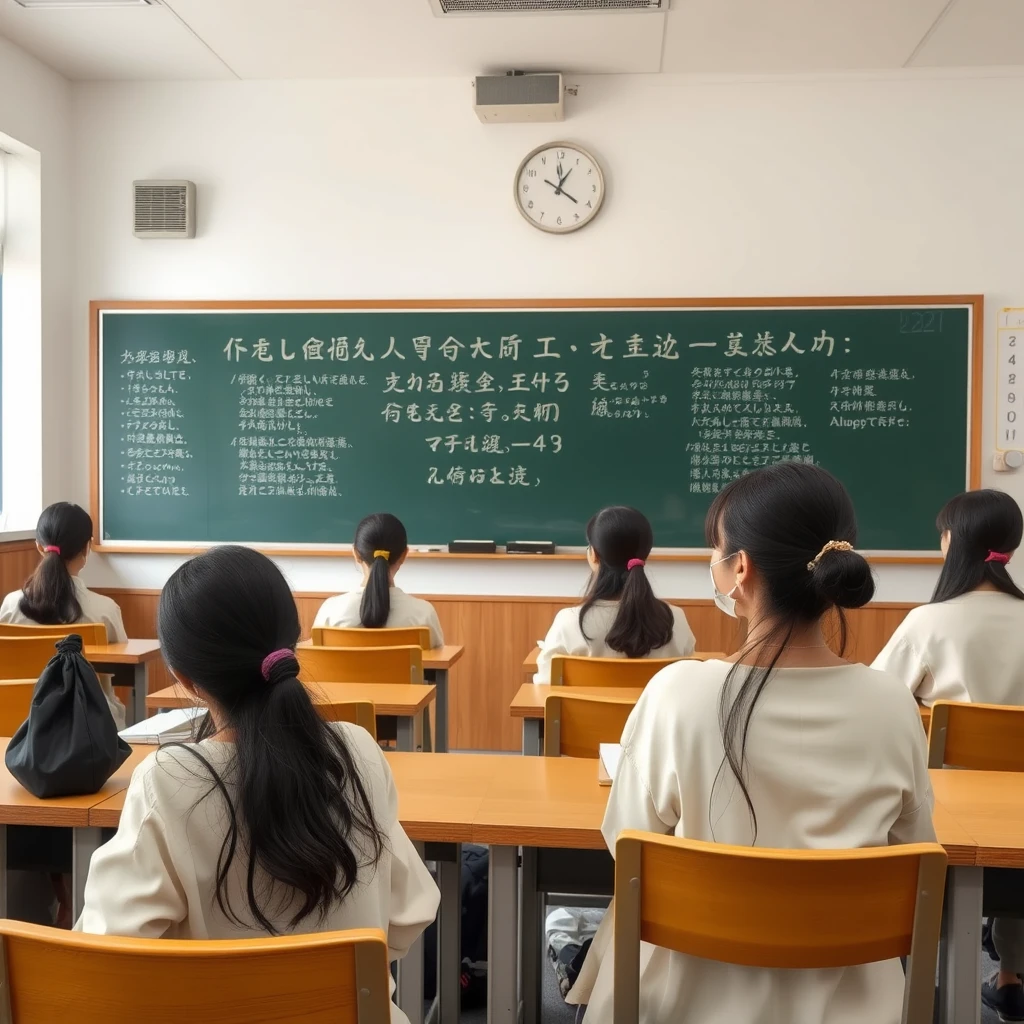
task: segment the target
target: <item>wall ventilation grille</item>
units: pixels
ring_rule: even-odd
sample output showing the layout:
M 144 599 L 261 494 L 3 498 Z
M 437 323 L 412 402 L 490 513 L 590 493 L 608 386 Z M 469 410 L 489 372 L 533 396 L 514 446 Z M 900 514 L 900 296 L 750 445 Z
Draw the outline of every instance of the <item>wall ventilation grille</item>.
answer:
M 191 238 L 195 236 L 195 184 L 188 181 L 151 180 L 133 182 L 134 234 L 142 238 Z
M 533 13 L 598 13 L 610 11 L 668 11 L 670 0 L 430 0 L 437 15 Z

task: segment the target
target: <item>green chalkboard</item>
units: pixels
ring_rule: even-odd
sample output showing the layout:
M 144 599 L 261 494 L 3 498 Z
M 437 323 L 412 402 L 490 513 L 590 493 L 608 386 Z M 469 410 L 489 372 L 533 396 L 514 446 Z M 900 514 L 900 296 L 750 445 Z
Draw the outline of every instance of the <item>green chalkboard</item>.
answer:
M 151 308 L 94 303 L 94 355 L 98 371 L 97 433 L 98 515 L 101 544 L 183 545 L 230 540 L 281 546 L 349 543 L 357 520 L 369 512 L 388 509 L 403 518 L 413 543 L 438 544 L 455 538 L 550 539 L 562 545 L 582 545 L 585 521 L 602 504 L 633 504 L 650 516 L 659 548 L 700 548 L 706 508 L 723 483 L 753 467 L 791 457 L 822 464 L 846 482 L 858 509 L 863 549 L 905 553 L 934 551 L 936 509 L 970 482 L 978 300 L 927 296 L 919 301 L 868 299 L 709 303 L 563 304 L 373 307 L 350 304 L 156 304 Z

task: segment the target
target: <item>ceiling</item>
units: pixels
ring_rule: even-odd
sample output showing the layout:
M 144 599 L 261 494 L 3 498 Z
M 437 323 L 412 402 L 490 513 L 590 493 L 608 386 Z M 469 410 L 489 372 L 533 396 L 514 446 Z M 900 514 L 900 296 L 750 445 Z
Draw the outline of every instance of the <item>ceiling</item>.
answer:
M 288 79 L 457 76 L 508 70 L 560 70 L 569 74 L 651 73 L 788 73 L 917 67 L 975 67 L 1024 65 L 1024 0 L 673 0 L 668 13 L 539 14 L 434 17 L 429 0 L 162 0 L 162 6 L 64 9 L 24 9 L 12 0 L 0 0 L 0 33 L 73 80 Z

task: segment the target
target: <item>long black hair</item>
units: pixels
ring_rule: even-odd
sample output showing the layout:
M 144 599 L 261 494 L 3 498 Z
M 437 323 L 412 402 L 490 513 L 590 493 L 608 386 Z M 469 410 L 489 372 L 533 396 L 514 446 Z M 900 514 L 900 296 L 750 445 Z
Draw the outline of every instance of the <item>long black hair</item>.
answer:
M 64 502 L 49 505 L 41 514 L 36 527 L 36 542 L 45 549 L 42 559 L 30 578 L 25 582 L 18 610 L 32 621 L 46 625 L 77 623 L 83 614 L 67 564 L 82 555 L 92 538 L 93 524 L 90 515 L 78 505 Z
M 720 696 L 719 717 L 725 755 L 715 783 L 716 787 L 727 763 L 738 783 L 748 807 L 756 842 L 757 818 L 745 780 L 745 753 L 747 736 L 755 707 L 796 627 L 817 622 L 829 609 L 836 609 L 839 622 L 839 654 L 844 652 L 848 632 L 842 609 L 861 607 L 873 597 L 874 583 L 868 562 L 853 550 L 830 550 L 818 557 L 829 541 L 856 543 L 856 519 L 851 499 L 840 481 L 820 467 L 788 461 L 756 470 L 731 482 L 715 498 L 706 516 L 706 543 L 727 557 L 742 551 L 749 557 L 763 582 L 767 627 L 744 646 L 736 663 L 731 666 Z
M 598 569 L 589 581 L 584 602 L 579 611 L 580 632 L 589 640 L 585 627 L 586 615 L 596 602 L 602 600 L 618 600 L 617 612 L 605 641 L 610 648 L 631 658 L 644 658 L 652 651 L 668 644 L 672 640 L 674 620 L 671 608 L 655 597 L 643 565 L 626 568 L 631 560 L 646 561 L 653 546 L 653 530 L 647 518 L 636 509 L 624 506 L 611 506 L 603 509 L 590 519 L 586 528 L 587 541 L 599 559 Z
M 360 605 L 360 621 L 364 628 L 382 628 L 386 626 L 390 612 L 390 567 L 399 562 L 405 554 L 408 546 L 406 529 L 398 518 L 388 513 L 376 513 L 366 517 L 357 525 L 353 546 L 361 561 L 369 567 L 369 574 Z
M 1009 556 L 1020 546 L 1024 529 L 1024 518 L 1017 503 L 1009 494 L 993 489 L 964 492 L 950 500 L 939 513 L 935 524 L 941 535 L 948 530 L 950 537 L 948 549 L 931 601 L 937 602 L 947 601 L 974 590 L 986 583 L 1006 594 L 1024 600 L 1024 594 L 1010 578 L 1005 561 L 997 560 L 986 561 L 992 553 Z
M 159 602 L 158 631 L 165 659 L 175 674 L 197 685 L 216 705 L 225 719 L 217 724 L 234 732 L 235 753 L 228 773 L 236 789 L 233 800 L 222 778 L 194 746 L 185 746 L 206 766 L 214 782 L 205 796 L 219 790 L 228 807 L 228 826 L 217 865 L 216 899 L 223 913 L 239 925 L 244 923 L 227 896 L 227 881 L 236 853 L 248 857 L 246 888 L 248 909 L 256 924 L 272 935 L 276 930 L 270 919 L 278 884 L 300 901 L 290 926 L 316 913 L 321 920 L 352 891 L 361 865 L 378 863 L 386 842 L 343 734 L 320 718 L 298 676 L 299 667 L 293 651 L 301 631 L 296 607 L 284 575 L 266 556 L 245 547 L 223 545 L 186 562 L 168 579 Z M 265 679 L 262 668 L 266 656 L 282 649 L 293 652 L 276 661 Z M 257 879 L 257 868 L 270 879 Z

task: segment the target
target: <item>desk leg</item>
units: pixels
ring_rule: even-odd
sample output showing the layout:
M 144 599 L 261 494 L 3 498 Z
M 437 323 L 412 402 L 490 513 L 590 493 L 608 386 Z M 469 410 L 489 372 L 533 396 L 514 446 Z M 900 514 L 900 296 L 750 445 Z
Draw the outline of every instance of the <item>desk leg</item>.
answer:
M 489 846 L 489 855 L 487 1015 L 488 1024 L 517 1024 L 518 1014 L 517 969 L 518 923 L 518 851 L 516 847 L 502 846 Z
M 0 918 L 7 918 L 8 914 L 7 883 L 8 874 L 7 869 L 7 826 L 0 824 Z
M 440 904 L 438 919 L 438 951 L 437 992 L 439 999 L 439 1024 L 458 1024 L 460 1017 L 461 991 L 460 979 L 461 969 L 461 844 L 454 844 L 454 859 L 438 859 L 437 863 Z
M 417 714 L 413 715 L 399 716 L 397 720 L 397 750 L 402 751 L 423 751 L 423 714 Z
M 980 941 L 982 918 L 983 869 L 979 867 L 955 866 L 948 869 L 940 961 L 939 1021 L 944 1024 L 979 1024 L 981 979 L 980 958 Z
M 424 996 L 424 979 L 423 975 L 424 953 L 423 937 L 422 933 L 412 945 L 405 957 L 397 962 L 397 980 L 396 995 L 398 1005 L 408 1018 L 411 1024 L 423 1024 Z M 424 849 L 423 842 L 414 844 L 422 859 Z M 399 718 L 399 730 L 401 734 L 401 722 L 410 720 Z
M 102 829 L 94 827 L 73 828 L 72 891 L 72 917 L 76 923 L 84 908 L 84 891 L 92 855 L 102 844 Z
M 543 753 L 542 730 L 543 718 L 523 718 L 523 725 L 522 751 L 524 755 L 538 756 Z
M 537 873 L 538 854 L 536 849 L 523 847 L 522 854 L 520 924 L 520 987 L 523 1004 L 523 1024 L 540 1024 L 541 1018 L 541 930 L 543 926 L 543 894 L 538 892 Z
M 449 724 L 448 679 L 448 669 L 435 669 L 430 672 L 433 684 L 436 688 L 435 701 L 435 711 L 434 750 L 438 752 L 448 752 L 449 748 L 448 729 Z

